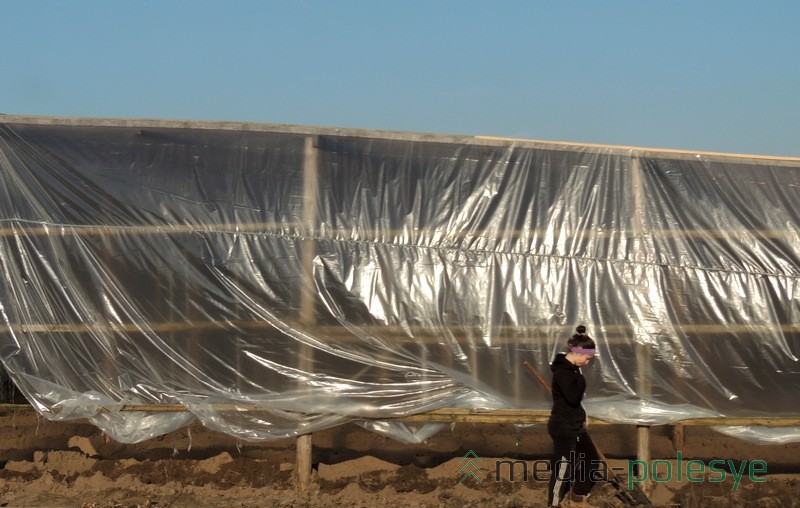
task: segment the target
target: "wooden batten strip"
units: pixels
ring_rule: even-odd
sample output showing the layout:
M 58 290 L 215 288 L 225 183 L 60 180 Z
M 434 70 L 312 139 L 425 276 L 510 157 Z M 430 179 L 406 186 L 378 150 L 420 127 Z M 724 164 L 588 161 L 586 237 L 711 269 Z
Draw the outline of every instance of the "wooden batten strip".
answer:
M 407 422 L 484 423 L 545 424 L 551 411 L 547 409 L 504 409 L 485 411 L 478 411 L 462 408 L 442 408 L 418 414 L 392 417 L 376 417 L 372 418 L 351 416 L 354 420 L 391 420 Z M 658 425 L 679 426 L 744 426 L 789 427 L 800 426 L 800 416 L 785 416 L 783 417 L 710 417 L 686 419 Z M 171 412 L 183 412 L 188 410 L 185 406 L 179 405 L 123 405 L 117 408 L 103 409 L 112 412 L 133 412 L 137 411 L 158 413 Z M 264 413 L 269 415 L 269 410 L 233 404 L 211 404 L 212 409 L 219 411 L 236 411 L 252 414 Z M 7 414 L 20 411 L 34 411 L 33 407 L 27 404 L 0 404 L 0 414 Z M 595 418 L 589 418 L 590 425 L 633 425 L 622 423 L 610 422 Z
M 318 231 L 311 233 L 306 223 L 290 222 L 265 222 L 261 223 L 226 223 L 167 225 L 91 225 L 69 224 L 42 224 L 0 228 L 0 237 L 25 236 L 75 236 L 146 235 L 217 234 L 269 234 L 296 237 L 300 239 L 377 242 L 400 238 L 419 239 L 429 235 L 441 235 L 443 231 L 420 229 L 328 229 L 323 222 Z M 752 235 L 767 239 L 796 239 L 799 231 L 792 229 L 717 229 L 713 230 L 697 229 L 669 229 L 663 230 L 649 229 L 643 232 L 628 230 L 543 230 L 534 229 L 514 230 L 471 230 L 446 231 L 447 238 L 480 238 L 490 241 L 520 238 L 631 238 L 635 237 L 671 239 L 731 239 L 736 240 Z
M 66 333 L 118 333 L 133 334 L 153 332 L 157 333 L 210 330 L 249 330 L 274 329 L 273 325 L 264 321 L 230 321 L 198 321 L 150 323 L 95 323 L 23 324 L 0 325 L 0 333 L 31 334 Z M 656 335 L 673 336 L 676 332 L 679 336 L 708 334 L 729 335 L 756 333 L 800 333 L 800 324 L 711 324 L 705 325 L 676 323 L 664 327 Z M 360 326 L 362 331 L 372 336 L 395 337 L 406 340 L 436 343 L 441 341 L 441 331 L 435 328 L 421 327 L 379 326 Z M 526 341 L 536 342 L 536 338 L 547 334 L 553 328 L 549 326 L 497 326 L 488 329 L 494 338 L 492 343 L 520 343 L 514 337 L 527 337 Z M 601 342 L 631 344 L 633 331 L 629 325 L 606 325 L 596 335 Z M 341 326 L 316 326 L 312 329 L 321 336 L 356 341 L 361 340 L 349 330 Z M 455 326 L 447 329 L 454 335 L 467 337 L 484 336 L 487 330 L 480 328 L 462 328 Z M 308 330 L 308 325 L 294 323 L 285 324 L 299 330 Z
M 454 144 L 503 148 L 513 146 L 566 151 L 586 151 L 590 153 L 603 152 L 621 154 L 635 153 L 639 156 L 672 159 L 701 158 L 705 160 L 742 161 L 764 164 L 800 164 L 799 157 L 686 150 L 605 144 L 542 140 L 484 135 L 449 134 L 300 125 L 226 121 L 174 120 L 143 118 L 113 118 L 67 117 L 31 115 L 1 115 L 0 125 L 25 125 L 86 127 L 214 130 L 252 132 L 305 136 L 317 136 L 425 143 Z

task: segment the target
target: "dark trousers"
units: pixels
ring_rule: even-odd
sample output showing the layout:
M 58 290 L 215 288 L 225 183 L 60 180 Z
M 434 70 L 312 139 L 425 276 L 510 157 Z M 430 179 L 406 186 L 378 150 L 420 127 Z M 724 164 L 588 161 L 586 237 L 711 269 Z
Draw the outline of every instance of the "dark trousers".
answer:
M 548 492 L 548 506 L 558 506 L 570 489 L 577 495 L 588 495 L 597 479 L 600 461 L 597 451 L 588 434 L 584 432 L 576 437 L 551 436 L 554 443 L 554 454 L 551 464 L 551 475 Z

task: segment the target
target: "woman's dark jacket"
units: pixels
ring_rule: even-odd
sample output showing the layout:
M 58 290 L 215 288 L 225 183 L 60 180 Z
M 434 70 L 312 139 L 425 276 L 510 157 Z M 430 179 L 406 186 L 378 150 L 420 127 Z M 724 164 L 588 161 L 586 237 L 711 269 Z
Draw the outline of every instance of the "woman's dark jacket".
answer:
M 569 361 L 564 353 L 559 353 L 551 365 L 552 377 L 553 408 L 548 423 L 548 431 L 550 435 L 564 437 L 575 437 L 585 432 L 586 413 L 581 405 L 586 386 L 585 380 L 578 367 Z

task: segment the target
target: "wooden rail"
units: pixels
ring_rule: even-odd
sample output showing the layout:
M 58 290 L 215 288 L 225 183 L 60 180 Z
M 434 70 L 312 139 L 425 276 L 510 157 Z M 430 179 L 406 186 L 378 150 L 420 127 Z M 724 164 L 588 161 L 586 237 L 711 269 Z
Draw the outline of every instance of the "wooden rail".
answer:
M 534 424 L 545 424 L 550 414 L 550 409 L 519 409 L 473 410 L 462 408 L 442 408 L 412 415 L 368 418 L 354 416 L 353 420 L 390 420 L 404 422 L 481 423 Z M 662 424 L 656 424 L 651 426 L 672 425 L 695 426 L 744 426 L 785 427 L 800 426 L 800 416 L 766 417 L 727 417 L 721 416 L 684 419 Z M 121 407 L 104 409 L 111 412 L 115 411 L 130 412 L 140 411 L 147 412 L 183 412 L 189 410 L 183 405 L 122 405 Z M 266 414 L 270 410 L 246 408 L 233 404 L 215 404 L 212 408 L 222 411 L 236 411 L 257 414 L 261 412 Z M 0 404 L 0 415 L 16 411 L 34 410 L 29 404 Z M 590 425 L 628 425 L 624 423 L 610 422 L 596 418 L 589 418 Z
M 397 229 L 329 228 L 325 222 L 320 222 L 317 231 L 312 234 L 316 240 L 339 240 L 372 241 L 389 238 L 421 238 L 434 235 L 443 235 L 448 238 L 468 238 L 479 237 L 488 241 L 521 238 L 629 238 L 639 236 L 643 237 L 672 239 L 685 238 L 693 240 L 707 238 L 734 240 L 750 235 L 773 239 L 797 239 L 798 231 L 791 229 L 649 229 L 643 233 L 627 229 L 599 230 L 572 229 L 476 230 L 469 229 L 454 231 L 411 229 Z M 48 236 L 55 237 L 74 236 L 85 237 L 123 235 L 161 236 L 204 233 L 209 234 L 267 234 L 305 238 L 312 235 L 307 223 L 287 222 L 134 225 L 71 224 L 43 223 L 24 226 L 8 226 L 0 228 L 0 237 L 31 236 Z
M 90 323 L 24 324 L 0 325 L 0 333 L 27 333 L 31 334 L 54 333 L 138 333 L 216 330 L 254 330 L 275 328 L 268 321 L 240 320 L 225 320 L 223 321 L 191 321 L 128 323 L 110 323 L 106 322 Z M 800 333 L 800 323 L 782 323 L 770 324 L 764 323 L 742 324 L 690 324 L 672 323 L 663 327 L 659 332 L 678 331 L 682 334 L 711 334 L 716 333 L 730 335 L 741 333 Z M 359 326 L 358 329 L 371 335 L 390 337 L 397 336 L 410 338 L 409 333 L 419 340 L 433 340 L 437 343 L 440 338 L 439 328 L 433 328 L 426 326 L 392 326 L 383 324 Z M 552 325 L 536 326 L 516 325 L 512 326 L 492 326 L 487 328 L 464 326 L 448 327 L 448 331 L 484 335 L 488 330 L 499 339 L 507 337 L 539 336 L 554 329 Z M 322 336 L 353 336 L 353 331 L 338 325 L 315 325 L 314 329 Z M 602 336 L 607 337 L 618 335 L 633 337 L 634 331 L 630 325 L 615 325 L 611 324 L 602 326 Z M 301 330 L 308 327 L 293 320 L 285 320 L 282 324 Z
M 316 126 L 226 121 L 172 120 L 145 118 L 104 118 L 21 115 L 2 115 L 0 119 L 0 125 L 98 127 L 145 129 L 208 130 L 254 132 L 301 136 L 309 135 L 342 138 L 363 138 L 379 140 L 453 144 L 499 148 L 519 147 L 548 150 L 573 151 L 578 150 L 590 153 L 607 153 L 625 156 L 654 157 L 667 159 L 708 160 L 734 163 L 741 161 L 754 164 L 784 164 L 796 166 L 800 161 L 799 157 L 729 153 L 661 148 L 530 139 L 481 135 L 448 134 Z

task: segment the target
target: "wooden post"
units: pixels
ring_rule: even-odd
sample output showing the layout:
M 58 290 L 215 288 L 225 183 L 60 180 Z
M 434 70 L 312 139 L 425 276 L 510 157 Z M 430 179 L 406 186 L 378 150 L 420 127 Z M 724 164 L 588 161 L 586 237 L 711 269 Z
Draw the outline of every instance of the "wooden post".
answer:
M 111 381 L 117 377 L 114 374 L 115 370 L 114 359 L 111 355 L 115 348 L 113 344 L 118 340 L 112 326 L 110 326 L 101 340 L 106 340 L 110 343 L 107 351 L 99 351 L 103 356 L 101 371 L 105 383 L 114 383 Z M 113 240 L 119 237 L 116 235 L 103 235 L 100 240 L 102 247 L 101 261 L 104 266 L 100 269 L 101 274 L 104 272 L 113 273 L 113 268 L 111 265 L 113 258 L 112 253 L 114 249 L 114 244 Z M 102 307 L 101 310 L 103 318 L 107 324 L 111 325 L 112 315 L 107 307 Z M 112 296 L 107 294 L 113 291 L 107 287 L 102 289 L 106 294 L 107 300 L 113 300 Z M 105 281 L 100 281 L 100 285 L 107 285 Z
M 305 434 L 297 437 L 296 442 L 296 461 L 297 483 L 297 490 L 302 493 L 308 492 L 311 484 L 312 466 L 313 447 L 311 434 Z
M 304 189 L 303 198 L 304 203 L 303 210 L 304 217 L 302 223 L 304 238 L 301 244 L 301 264 L 303 283 L 300 296 L 300 319 L 303 324 L 310 326 L 315 323 L 315 298 L 313 274 L 313 261 L 317 251 L 317 243 L 314 237 L 317 232 L 318 170 L 319 162 L 316 136 L 306 136 L 304 144 L 303 182 Z
M 472 349 L 469 361 L 472 378 L 478 382 L 479 382 L 479 374 L 478 341 L 475 341 L 473 350 Z
M 313 262 L 317 249 L 316 241 L 313 236 L 317 230 L 316 224 L 317 214 L 318 172 L 319 161 L 316 136 L 306 136 L 304 142 L 303 183 L 304 187 L 304 233 L 307 237 L 301 241 L 301 261 L 303 283 L 301 287 L 300 300 L 300 321 L 304 327 L 312 327 L 315 323 L 315 301 L 313 273 Z M 311 483 L 313 446 L 311 433 L 297 436 L 296 443 L 296 471 L 297 489 L 301 492 L 307 492 Z M 300 344 L 298 363 L 298 367 L 300 371 L 309 373 L 313 372 L 313 349 L 305 344 Z
M 641 163 L 640 158 L 635 154 L 630 158 L 632 205 L 632 227 L 634 235 L 634 254 L 640 251 L 646 230 L 643 217 L 644 203 Z M 640 399 L 645 400 L 650 396 L 652 389 L 650 378 L 650 372 L 652 368 L 652 358 L 650 349 L 645 341 L 645 337 L 638 336 L 642 333 L 641 326 L 634 326 L 634 346 L 637 363 L 637 391 Z M 650 457 L 650 426 L 637 425 L 637 459 L 649 465 Z M 641 486 L 643 492 L 647 495 L 651 494 L 653 483 L 649 476 Z
M 643 467 L 649 467 L 650 459 L 650 426 L 637 425 L 637 460 L 641 461 L 646 465 Z M 653 485 L 651 479 L 647 476 L 647 471 L 637 471 L 636 474 L 640 477 L 646 476 L 644 483 L 640 486 L 645 494 L 649 496 Z
M 685 434 L 684 425 L 680 424 L 675 424 L 673 427 L 673 437 L 672 435 L 673 450 L 676 452 L 680 451 L 683 449 L 685 442 Z

